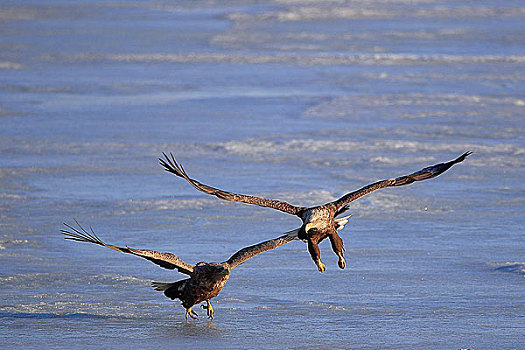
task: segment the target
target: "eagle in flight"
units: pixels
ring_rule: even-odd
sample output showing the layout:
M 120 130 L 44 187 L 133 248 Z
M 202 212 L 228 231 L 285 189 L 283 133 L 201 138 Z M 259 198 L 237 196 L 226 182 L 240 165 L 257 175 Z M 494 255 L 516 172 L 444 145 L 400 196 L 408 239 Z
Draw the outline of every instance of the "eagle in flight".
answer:
M 163 253 L 151 250 L 136 249 L 128 247 L 120 247 L 104 243 L 95 233 L 91 227 L 89 232 L 82 227 L 79 223 L 75 221 L 79 229 L 64 223 L 67 228 L 59 231 L 66 236 L 66 239 L 97 244 L 124 253 L 132 254 L 146 259 L 166 269 L 176 269 L 181 273 L 185 274 L 190 277 L 173 283 L 166 283 L 152 282 L 152 286 L 158 291 L 163 291 L 165 295 L 173 300 L 177 298 L 182 301 L 182 305 L 186 310 L 186 318 L 190 317 L 196 319 L 198 315 L 191 307 L 205 301 L 206 305 L 201 306 L 207 310 L 207 316 L 212 320 L 214 313 L 210 299 L 218 295 L 228 280 L 232 269 L 259 254 L 293 241 L 298 230 L 290 231 L 280 237 L 241 249 L 224 262 L 220 263 L 214 263 L 200 262 L 195 265 L 187 264 L 175 255 L 171 253 Z
M 309 252 L 319 271 L 324 272 L 325 266 L 320 259 L 319 243 L 328 237 L 331 243 L 332 248 L 338 257 L 338 265 L 341 269 L 345 268 L 346 264 L 343 254 L 344 250 L 343 242 L 337 232 L 341 228 L 338 224 L 336 217 L 348 210 L 350 203 L 365 195 L 382 188 L 407 185 L 413 182 L 429 179 L 438 176 L 455 164 L 463 161 L 472 152 L 468 151 L 451 161 L 430 166 L 411 174 L 375 182 L 349 193 L 334 201 L 322 205 L 310 207 L 303 207 L 292 205 L 284 201 L 268 199 L 249 195 L 238 194 L 225 191 L 203 184 L 196 180 L 189 177 L 181 164 L 176 161 L 172 153 L 168 155 L 163 153 L 164 159 L 159 158 L 160 164 L 169 172 L 183 178 L 198 190 L 224 200 L 247 203 L 274 209 L 298 216 L 304 224 L 298 229 L 298 238 L 307 242 Z

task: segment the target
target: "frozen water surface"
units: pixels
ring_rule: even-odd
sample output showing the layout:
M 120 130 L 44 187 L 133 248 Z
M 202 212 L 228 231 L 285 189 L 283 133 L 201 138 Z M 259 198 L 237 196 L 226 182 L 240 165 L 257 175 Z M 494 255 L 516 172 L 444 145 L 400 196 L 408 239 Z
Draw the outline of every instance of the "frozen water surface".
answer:
M 6 1 L 0 7 L 0 348 L 192 348 L 245 349 L 259 344 L 265 348 L 376 349 L 431 348 L 522 349 L 525 342 L 525 218 L 525 141 L 525 4 L 521 1 L 195 1 Z M 327 272 L 319 274 L 301 241 L 258 256 L 237 269 L 215 302 L 215 320 L 184 321 L 184 309 L 149 287 L 150 281 L 174 281 L 184 277 L 135 257 L 63 240 L 58 233 L 62 222 L 72 223 L 74 218 L 93 227 L 106 242 L 173 252 L 189 263 L 223 260 L 239 249 L 297 227 L 298 219 L 272 210 L 220 201 L 195 191 L 190 185 L 163 171 L 156 160 L 164 152 L 173 152 L 195 178 L 228 190 L 283 199 L 300 206 L 322 203 L 376 180 L 406 173 L 455 157 L 470 149 L 473 155 L 437 179 L 401 188 L 381 190 L 352 204 L 352 220 L 341 234 L 346 243 L 347 270 L 339 270 L 328 243 L 321 244 Z

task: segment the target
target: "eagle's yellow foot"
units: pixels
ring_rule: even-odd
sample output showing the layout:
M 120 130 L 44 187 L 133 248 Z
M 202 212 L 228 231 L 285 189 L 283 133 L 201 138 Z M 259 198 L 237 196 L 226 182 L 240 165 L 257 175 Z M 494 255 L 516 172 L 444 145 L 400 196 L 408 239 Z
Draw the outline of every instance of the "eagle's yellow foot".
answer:
M 319 272 L 323 273 L 326 269 L 325 265 L 320 261 L 322 260 L 318 260 L 316 263 L 316 264 L 318 268 Z
M 207 310 L 207 315 L 209 319 L 213 319 L 214 311 L 211 304 L 209 300 L 206 300 L 207 304 L 206 305 L 202 305 L 202 308 Z
M 346 265 L 346 262 L 344 258 L 345 257 L 339 256 L 339 259 L 338 264 L 339 268 L 344 269 L 345 269 Z
M 193 311 L 191 308 L 191 307 L 186 309 L 186 314 L 185 316 L 187 320 L 188 318 L 189 315 L 192 319 L 198 319 L 198 314 L 194 311 Z

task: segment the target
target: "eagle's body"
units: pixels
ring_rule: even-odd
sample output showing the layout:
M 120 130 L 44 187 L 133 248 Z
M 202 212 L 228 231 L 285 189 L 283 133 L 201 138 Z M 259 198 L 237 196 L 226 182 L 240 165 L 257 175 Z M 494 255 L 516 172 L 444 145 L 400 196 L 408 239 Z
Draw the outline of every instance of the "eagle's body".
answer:
M 200 262 L 195 265 L 186 264 L 178 257 L 170 253 L 161 253 L 156 251 L 136 249 L 127 247 L 120 247 L 104 243 L 93 231 L 87 232 L 77 223 L 80 229 L 64 224 L 69 230 L 60 230 L 68 239 L 97 244 L 120 252 L 132 254 L 147 259 L 160 266 L 169 269 L 176 269 L 190 277 L 173 283 L 166 283 L 152 282 L 152 286 L 159 291 L 163 291 L 165 295 L 173 300 L 179 299 L 186 310 L 186 318 L 189 316 L 195 319 L 196 313 L 192 310 L 193 306 L 205 301 L 208 317 L 213 318 L 213 309 L 209 300 L 218 295 L 226 283 L 233 268 L 243 263 L 247 260 L 261 253 L 287 243 L 295 239 L 296 230 L 277 238 L 244 248 L 233 255 L 226 261 L 221 263 L 214 263 Z
M 344 251 L 343 242 L 337 232 L 341 228 L 336 217 L 348 210 L 351 202 L 363 196 L 381 188 L 406 185 L 416 181 L 426 180 L 437 176 L 448 170 L 451 166 L 464 160 L 472 152 L 466 152 L 457 158 L 451 161 L 430 166 L 411 174 L 376 182 L 349 193 L 334 201 L 326 204 L 312 207 L 305 207 L 295 206 L 286 202 L 248 195 L 236 194 L 203 184 L 196 180 L 189 177 L 182 166 L 177 162 L 172 154 L 168 155 L 164 154 L 164 159 L 159 159 L 162 166 L 169 172 L 183 178 L 198 190 L 225 200 L 246 203 L 271 208 L 298 216 L 304 224 L 298 229 L 298 238 L 307 241 L 309 253 L 321 273 L 325 270 L 325 265 L 321 262 L 318 244 L 328 237 L 331 243 L 333 250 L 339 258 L 338 264 L 340 268 L 345 269 L 346 263 L 343 255 Z
M 192 306 L 199 304 L 205 301 L 208 303 L 207 308 L 211 308 L 210 300 L 218 295 L 226 283 L 230 276 L 230 268 L 228 263 L 213 263 L 199 262 L 194 268 L 189 278 L 172 283 L 165 283 L 153 282 L 152 285 L 157 291 L 163 291 L 166 296 L 172 300 L 177 299 L 181 300 L 184 309 L 191 310 L 186 314 L 192 316 Z M 213 318 L 213 312 L 209 313 L 209 317 Z
M 319 271 L 324 272 L 325 268 L 324 264 L 320 260 L 320 252 L 318 244 L 328 237 L 330 241 L 333 250 L 339 258 L 338 264 L 341 269 L 346 268 L 346 262 L 343 255 L 344 250 L 343 241 L 338 234 L 337 222 L 334 215 L 336 215 L 334 205 L 325 205 L 308 208 L 304 208 L 299 216 L 304 223 L 299 229 L 298 238 L 308 243 L 308 249 L 314 261 L 318 267 Z
M 305 225 L 308 223 L 311 224 L 319 230 L 321 231 L 332 230 L 335 228 L 334 218 L 335 212 L 334 208 L 324 205 L 323 206 L 319 206 L 305 209 L 300 217 Z

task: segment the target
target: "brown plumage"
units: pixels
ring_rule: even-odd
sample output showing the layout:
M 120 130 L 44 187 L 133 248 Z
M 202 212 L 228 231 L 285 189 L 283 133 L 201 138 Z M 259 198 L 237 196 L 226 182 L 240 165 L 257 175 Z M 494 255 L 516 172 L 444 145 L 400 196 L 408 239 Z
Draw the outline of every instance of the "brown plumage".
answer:
M 303 222 L 299 230 L 298 237 L 307 241 L 309 253 L 321 273 L 325 270 L 325 265 L 321 262 L 318 244 L 328 237 L 333 250 L 339 258 L 338 264 L 341 269 L 345 268 L 346 264 L 343 254 L 344 250 L 343 241 L 337 233 L 338 227 L 336 217 L 347 210 L 351 202 L 369 193 L 385 187 L 401 186 L 435 177 L 448 170 L 451 166 L 464 160 L 472 152 L 466 152 L 457 158 L 451 161 L 430 166 L 411 174 L 376 182 L 349 193 L 334 201 L 322 205 L 311 207 L 303 207 L 295 206 L 283 201 L 267 199 L 259 197 L 232 193 L 209 186 L 189 177 L 181 164 L 178 163 L 170 152 L 170 157 L 163 152 L 164 159 L 159 158 L 161 165 L 169 172 L 183 178 L 198 190 L 225 200 L 246 203 L 275 209 L 298 216 Z
M 184 262 L 172 253 L 162 253 L 151 250 L 134 249 L 127 247 L 120 247 L 104 243 L 95 233 L 90 226 L 90 233 L 84 229 L 77 221 L 78 229 L 64 223 L 67 228 L 59 231 L 66 236 L 66 239 L 97 244 L 124 253 L 132 254 L 146 259 L 166 269 L 176 269 L 180 272 L 189 276 L 189 278 L 172 283 L 166 283 L 152 282 L 152 286 L 159 291 L 163 291 L 165 295 L 173 300 L 177 298 L 182 301 L 182 305 L 186 310 L 186 317 L 196 318 L 197 314 L 191 309 L 195 305 L 205 301 L 208 318 L 212 319 L 214 314 L 210 299 L 218 295 L 228 280 L 231 270 L 254 256 L 287 243 L 295 239 L 294 233 L 297 234 L 297 230 L 288 233 L 280 237 L 241 249 L 224 262 L 220 263 L 214 263 L 200 262 L 195 265 L 191 265 Z

